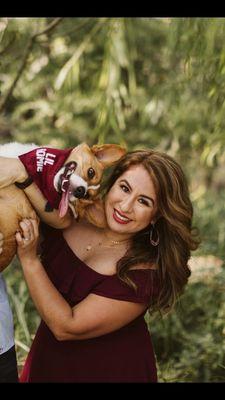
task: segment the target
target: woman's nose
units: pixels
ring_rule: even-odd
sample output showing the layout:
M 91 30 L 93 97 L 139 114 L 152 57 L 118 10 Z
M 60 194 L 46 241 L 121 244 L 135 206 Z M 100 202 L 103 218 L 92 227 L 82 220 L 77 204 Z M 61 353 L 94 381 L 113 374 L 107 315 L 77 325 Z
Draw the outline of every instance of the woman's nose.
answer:
M 129 199 L 125 199 L 120 203 L 120 207 L 121 211 L 125 213 L 130 212 L 132 211 L 133 207 L 133 201 L 130 197 Z

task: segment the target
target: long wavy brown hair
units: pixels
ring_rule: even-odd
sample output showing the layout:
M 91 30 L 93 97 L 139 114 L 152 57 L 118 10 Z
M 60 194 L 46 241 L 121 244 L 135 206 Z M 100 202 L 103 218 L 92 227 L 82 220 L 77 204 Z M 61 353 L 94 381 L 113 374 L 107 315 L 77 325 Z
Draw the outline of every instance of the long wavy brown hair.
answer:
M 149 311 L 152 312 L 157 310 L 164 314 L 170 311 L 183 291 L 186 284 L 191 273 L 188 263 L 192 250 L 196 250 L 200 242 L 197 230 L 192 227 L 193 209 L 190 199 L 187 181 L 180 165 L 171 157 L 165 153 L 153 150 L 138 150 L 126 153 L 116 165 L 110 175 L 104 183 L 102 192 L 103 200 L 111 188 L 119 177 L 132 166 L 140 164 L 145 168 L 152 180 L 156 192 L 157 204 L 157 208 L 156 221 L 154 225 L 158 233 L 160 241 L 158 246 L 154 246 L 150 244 L 149 234 L 151 227 L 151 223 L 144 229 L 134 234 L 132 240 L 132 244 L 126 253 L 117 263 L 117 276 L 123 281 L 136 290 L 136 286 L 129 274 L 129 270 L 138 264 L 153 265 L 157 267 L 155 272 L 157 275 L 160 289 L 156 298 L 152 301 Z

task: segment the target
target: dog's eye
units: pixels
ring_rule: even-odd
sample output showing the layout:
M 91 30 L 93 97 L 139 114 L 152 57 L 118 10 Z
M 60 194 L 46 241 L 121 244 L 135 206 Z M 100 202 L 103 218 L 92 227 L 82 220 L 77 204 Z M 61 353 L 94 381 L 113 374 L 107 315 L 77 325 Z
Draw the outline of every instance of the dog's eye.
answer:
M 95 170 L 93 168 L 89 168 L 88 171 L 88 178 L 91 179 L 95 176 Z

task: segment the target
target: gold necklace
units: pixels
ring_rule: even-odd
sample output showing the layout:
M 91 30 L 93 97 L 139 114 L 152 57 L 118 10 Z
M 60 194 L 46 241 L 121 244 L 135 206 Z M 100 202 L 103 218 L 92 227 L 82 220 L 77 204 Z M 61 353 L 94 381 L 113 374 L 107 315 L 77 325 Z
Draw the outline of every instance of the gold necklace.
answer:
M 130 241 L 130 239 L 123 239 L 125 240 L 118 241 L 114 240 L 110 240 L 110 242 L 114 245 L 118 245 L 122 243 L 125 243 Z M 104 245 L 102 241 L 100 242 L 99 242 L 97 246 L 107 247 L 111 248 L 114 246 L 110 245 L 112 246 L 108 245 Z M 91 250 L 94 245 L 90 245 L 90 243 L 87 247 L 86 245 L 86 250 L 89 251 Z

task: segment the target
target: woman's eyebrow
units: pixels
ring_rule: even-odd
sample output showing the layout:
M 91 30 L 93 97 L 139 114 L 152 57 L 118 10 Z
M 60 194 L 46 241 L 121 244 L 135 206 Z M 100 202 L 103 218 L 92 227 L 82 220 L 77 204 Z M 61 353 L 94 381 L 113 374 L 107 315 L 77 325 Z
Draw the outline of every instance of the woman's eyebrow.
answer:
M 154 206 L 155 204 L 155 203 L 153 199 L 153 198 L 150 197 L 142 194 L 140 196 L 148 199 L 152 201 L 153 203 Z M 125 182 L 129 188 L 131 191 L 132 189 L 130 185 L 126 179 L 122 179 L 121 182 Z

